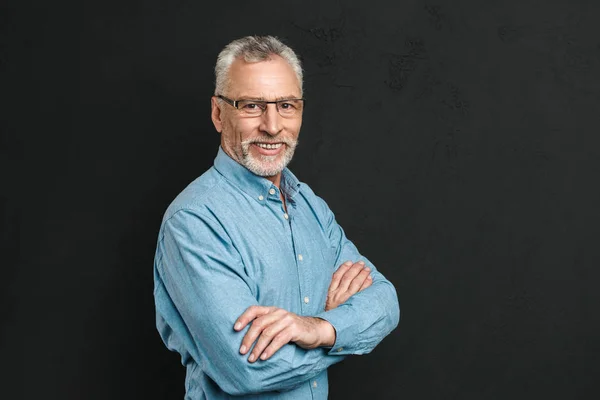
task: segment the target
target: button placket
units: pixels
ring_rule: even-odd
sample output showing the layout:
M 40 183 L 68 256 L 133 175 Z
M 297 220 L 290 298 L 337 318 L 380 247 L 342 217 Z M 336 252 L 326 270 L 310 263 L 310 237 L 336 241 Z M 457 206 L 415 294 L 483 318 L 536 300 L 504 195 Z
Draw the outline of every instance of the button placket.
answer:
M 303 240 L 300 238 L 294 238 L 294 248 L 296 255 L 296 265 L 298 274 L 302 315 L 311 315 L 313 307 L 310 301 L 310 297 L 311 293 L 310 289 L 309 277 L 310 273 L 307 269 L 307 265 L 303 264 L 306 254 L 303 250 L 307 250 L 303 245 Z M 289 223 L 291 229 L 295 224 L 295 220 L 290 218 Z M 286 218 L 285 214 L 283 218 Z

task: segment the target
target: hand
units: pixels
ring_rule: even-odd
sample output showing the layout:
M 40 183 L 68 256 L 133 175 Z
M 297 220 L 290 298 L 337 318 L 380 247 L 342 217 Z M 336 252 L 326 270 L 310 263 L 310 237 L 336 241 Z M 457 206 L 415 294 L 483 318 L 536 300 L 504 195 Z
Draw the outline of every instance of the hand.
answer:
M 239 317 L 234 326 L 235 331 L 240 331 L 251 322 L 251 326 L 244 336 L 240 350 L 240 354 L 246 354 L 256 340 L 256 342 L 248 361 L 253 362 L 259 359 L 266 360 L 287 343 L 292 342 L 305 349 L 311 349 L 321 346 L 332 346 L 335 342 L 335 330 L 331 324 L 323 319 L 312 317 L 302 317 L 298 315 L 276 307 L 251 306 Z
M 353 264 L 351 261 L 347 261 L 338 268 L 338 269 L 333 275 L 329 288 L 326 302 L 325 311 L 328 311 L 337 307 L 345 302 L 353 295 L 371 286 L 372 282 L 372 278 L 370 275 L 370 268 L 365 266 L 365 262 L 361 261 Z

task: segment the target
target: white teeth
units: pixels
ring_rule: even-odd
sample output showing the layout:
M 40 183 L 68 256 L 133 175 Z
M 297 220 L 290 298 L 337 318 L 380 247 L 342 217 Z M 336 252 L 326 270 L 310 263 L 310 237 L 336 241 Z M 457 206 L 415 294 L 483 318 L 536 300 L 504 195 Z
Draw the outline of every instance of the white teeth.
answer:
M 265 149 L 276 149 L 280 147 L 281 147 L 282 143 L 273 144 L 259 143 L 254 143 L 258 146 Z

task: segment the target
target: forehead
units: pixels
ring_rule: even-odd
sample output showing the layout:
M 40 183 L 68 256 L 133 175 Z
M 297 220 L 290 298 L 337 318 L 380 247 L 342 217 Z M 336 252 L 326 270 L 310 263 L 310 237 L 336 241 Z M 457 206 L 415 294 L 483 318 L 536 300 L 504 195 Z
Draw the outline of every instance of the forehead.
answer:
M 230 95 L 236 97 L 245 97 L 270 99 L 288 96 L 300 97 L 300 86 L 296 75 L 291 65 L 280 56 L 273 55 L 270 59 L 258 62 L 247 62 L 241 58 L 236 59 L 231 65 L 229 72 L 229 84 L 228 90 Z

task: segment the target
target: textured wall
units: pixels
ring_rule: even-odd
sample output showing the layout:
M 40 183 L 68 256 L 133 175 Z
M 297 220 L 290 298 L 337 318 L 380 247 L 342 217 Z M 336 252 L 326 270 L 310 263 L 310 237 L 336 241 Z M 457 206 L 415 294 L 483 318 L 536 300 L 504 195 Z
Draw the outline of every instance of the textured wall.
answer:
M 346 360 L 330 369 L 330 398 L 434 399 L 591 398 L 599 394 L 600 321 L 597 313 L 599 268 L 600 78 L 599 2 L 562 0 L 543 5 L 534 0 L 478 1 L 223 2 L 209 6 L 198 1 L 87 1 L 18 3 L 0 5 L 0 94 L 1 102 L 0 175 L 2 278 L 0 282 L 1 398 L 105 399 L 182 398 L 184 373 L 177 356 L 165 350 L 154 327 L 152 264 L 159 221 L 168 203 L 188 183 L 211 165 L 220 140 L 209 119 L 213 64 L 219 50 L 230 40 L 248 34 L 276 34 L 301 54 L 306 72 L 305 91 L 308 102 L 297 155 L 291 166 L 296 174 L 327 200 L 347 234 L 398 288 L 403 316 L 399 327 L 371 354 Z

